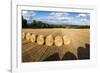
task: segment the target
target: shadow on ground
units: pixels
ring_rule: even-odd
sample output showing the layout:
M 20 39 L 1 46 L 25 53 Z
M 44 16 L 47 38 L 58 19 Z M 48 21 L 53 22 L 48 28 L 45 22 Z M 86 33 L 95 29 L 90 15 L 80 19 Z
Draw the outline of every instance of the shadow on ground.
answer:
M 56 53 L 50 56 L 44 60 L 42 61 L 55 61 L 60 60 L 59 55 L 60 54 Z
M 44 60 L 42 61 L 51 61 L 64 60 L 75 60 L 80 59 L 78 60 L 85 59 L 90 59 L 90 45 L 86 43 L 85 45 L 85 49 L 84 47 L 78 47 L 77 51 L 78 59 L 73 53 L 69 52 L 66 52 L 62 59 L 61 60 L 58 53 L 56 53 L 50 56 Z
M 70 52 L 69 52 L 65 53 L 65 54 L 61 60 L 58 53 L 56 53 L 50 56 L 44 60 L 42 61 L 51 61 L 64 60 L 76 60 L 77 59 L 75 55 Z
M 46 58 L 46 59 L 40 61 L 53 61 L 66 60 L 81 60 L 90 59 L 90 45 L 86 43 L 85 45 L 85 49 L 84 47 L 78 47 L 77 50 L 77 54 L 76 52 L 77 56 L 77 57 L 71 52 L 67 52 L 63 55 L 62 59 L 60 59 L 59 54 L 60 53 L 55 53 Z M 21 57 L 23 57 L 22 61 L 23 59 L 23 62 L 33 62 L 32 59 L 31 54 L 25 54 L 27 55 Z
M 90 45 L 89 44 L 85 44 L 85 48 L 81 47 L 80 46 L 77 50 L 78 59 L 90 59 Z

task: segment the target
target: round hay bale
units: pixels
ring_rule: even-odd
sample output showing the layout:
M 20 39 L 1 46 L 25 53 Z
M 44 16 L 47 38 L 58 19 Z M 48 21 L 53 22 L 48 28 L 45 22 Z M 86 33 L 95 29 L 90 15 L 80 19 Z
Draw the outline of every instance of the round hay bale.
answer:
M 63 35 L 64 45 L 69 45 L 71 43 L 71 39 L 66 35 L 64 37 Z
M 60 46 L 62 46 L 63 42 L 62 37 L 60 36 L 56 36 L 55 39 L 55 45 L 59 47 Z
M 25 32 L 22 32 L 22 39 L 25 39 Z
M 30 40 L 32 43 L 35 43 L 36 39 L 36 35 L 32 34 Z
M 37 44 L 42 45 L 44 44 L 44 36 L 42 35 L 38 35 L 37 40 Z
M 31 35 L 32 34 L 28 33 L 26 35 L 26 40 L 28 40 L 29 41 L 31 37 Z
M 46 37 L 46 41 L 45 42 L 47 46 L 52 46 L 53 44 L 53 39 L 52 35 L 49 35 Z

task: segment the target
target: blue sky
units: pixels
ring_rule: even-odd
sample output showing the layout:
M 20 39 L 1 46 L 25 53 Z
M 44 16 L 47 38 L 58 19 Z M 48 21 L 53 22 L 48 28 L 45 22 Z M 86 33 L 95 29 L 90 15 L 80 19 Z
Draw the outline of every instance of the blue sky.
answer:
M 27 23 L 30 23 L 34 20 L 40 21 L 51 24 L 59 24 L 57 25 L 62 24 L 79 25 L 90 25 L 90 14 L 86 13 L 72 12 L 61 12 L 47 11 L 36 11 L 28 10 L 24 10 L 23 9 L 22 14 L 24 18 L 25 19 L 29 22 Z

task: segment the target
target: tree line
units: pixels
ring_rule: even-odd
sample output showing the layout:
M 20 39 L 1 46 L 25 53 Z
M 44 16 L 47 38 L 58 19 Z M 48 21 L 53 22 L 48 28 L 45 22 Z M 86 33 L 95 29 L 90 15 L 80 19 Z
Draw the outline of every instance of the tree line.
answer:
M 65 26 L 63 25 L 57 25 L 45 23 L 41 21 L 39 21 L 33 20 L 32 23 L 28 23 L 26 19 L 23 18 L 23 15 L 22 18 L 22 28 L 65 28 Z
M 41 21 L 39 21 L 33 20 L 32 23 L 28 23 L 26 19 L 23 18 L 23 15 L 22 17 L 22 28 L 80 28 L 78 29 L 82 28 L 85 29 L 86 28 L 90 28 L 90 26 L 86 25 L 85 26 L 77 25 L 66 25 L 58 24 L 60 25 L 55 24 L 51 24 L 45 23 Z

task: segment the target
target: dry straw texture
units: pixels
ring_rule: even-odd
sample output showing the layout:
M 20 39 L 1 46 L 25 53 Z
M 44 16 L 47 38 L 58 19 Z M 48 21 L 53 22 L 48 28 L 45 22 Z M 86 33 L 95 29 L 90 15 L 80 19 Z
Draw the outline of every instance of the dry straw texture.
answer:
M 62 46 L 63 42 L 62 37 L 60 36 L 56 36 L 55 39 L 55 45 L 59 47 L 60 46 Z
M 32 43 L 35 43 L 36 39 L 36 35 L 34 34 L 32 34 L 30 40 Z
M 48 35 L 47 37 L 46 35 L 46 39 L 45 43 L 46 41 L 46 46 L 52 46 L 54 41 L 53 40 L 53 36 L 52 35 Z
M 25 39 L 25 32 L 22 32 L 22 39 Z
M 37 40 L 37 44 L 39 45 L 43 45 L 44 43 L 44 36 L 42 35 L 38 35 Z
M 26 35 L 26 40 L 29 41 L 31 37 L 31 35 L 32 34 L 28 33 Z
M 69 36 L 65 35 L 63 36 L 64 44 L 64 45 L 68 45 L 71 44 L 71 38 L 70 40 Z

